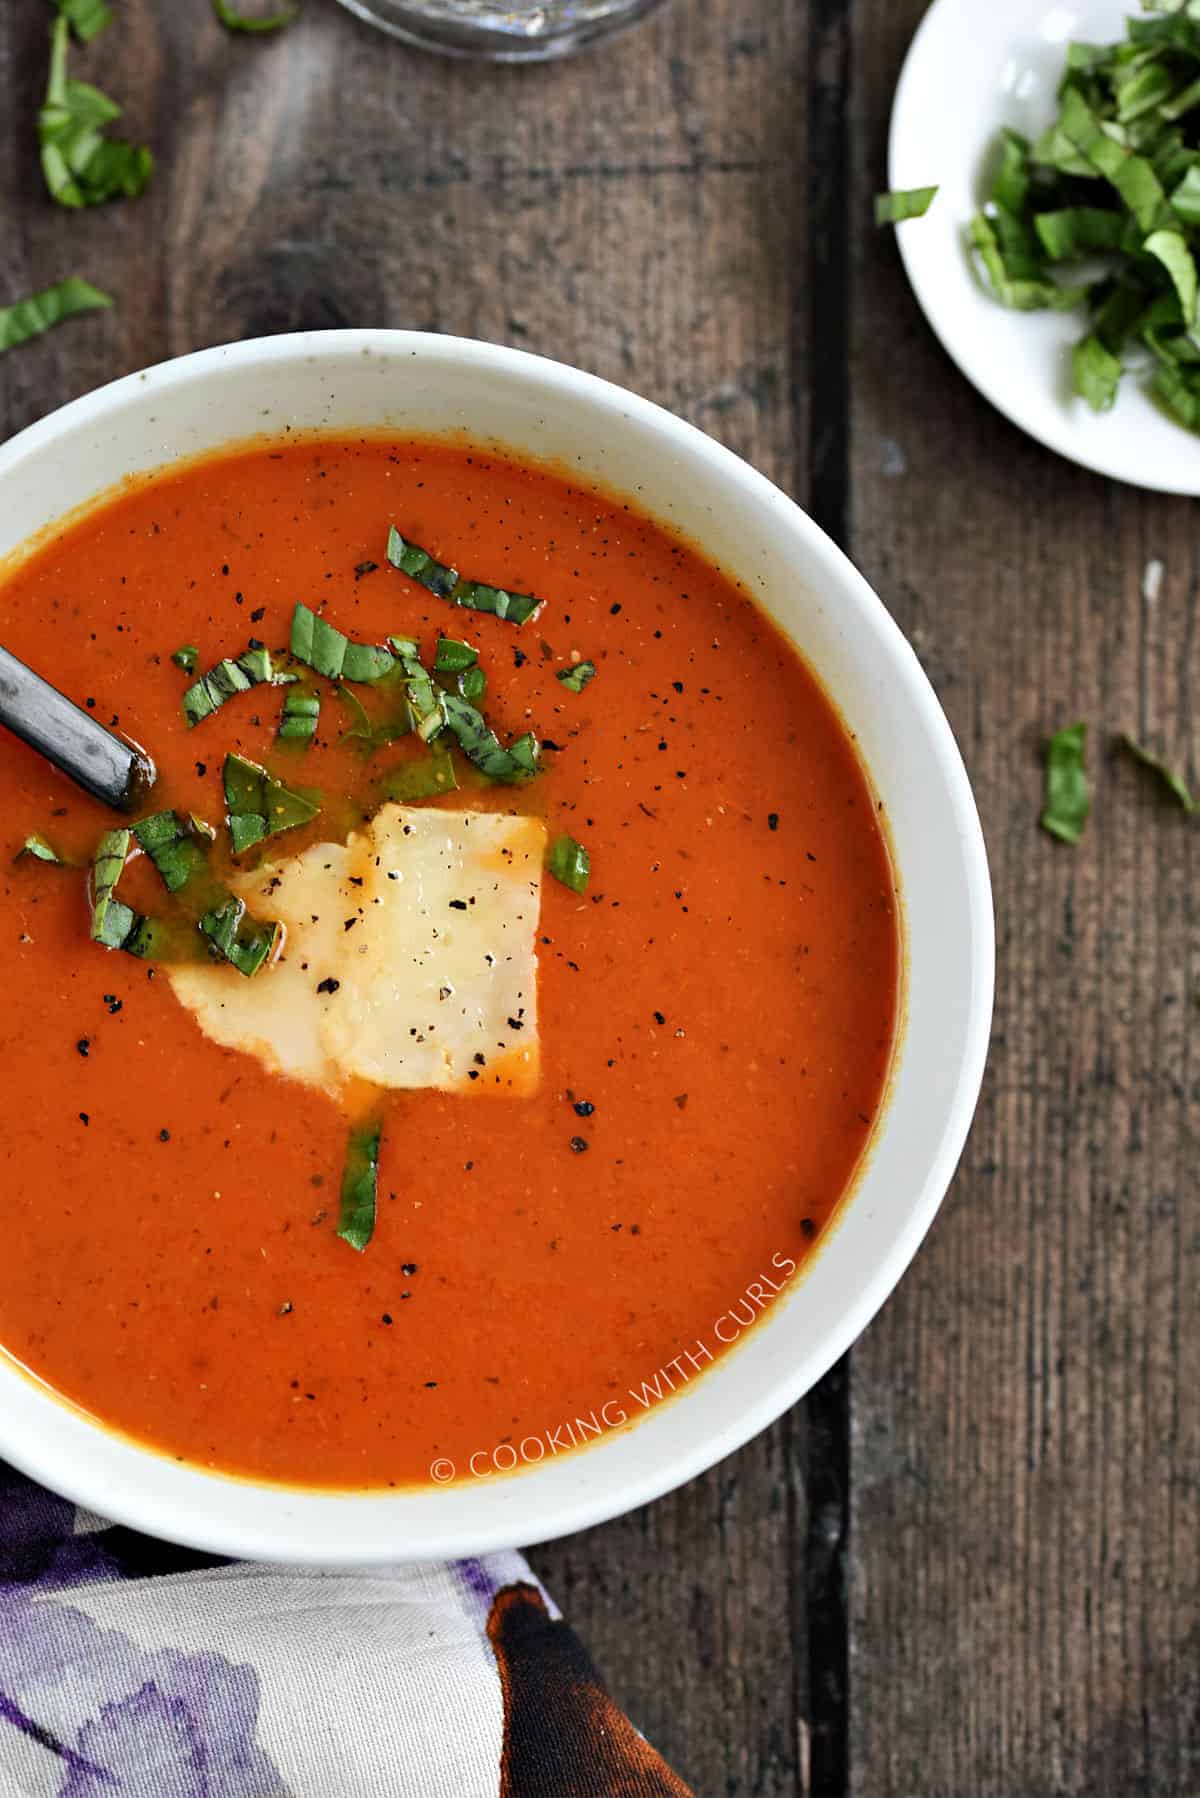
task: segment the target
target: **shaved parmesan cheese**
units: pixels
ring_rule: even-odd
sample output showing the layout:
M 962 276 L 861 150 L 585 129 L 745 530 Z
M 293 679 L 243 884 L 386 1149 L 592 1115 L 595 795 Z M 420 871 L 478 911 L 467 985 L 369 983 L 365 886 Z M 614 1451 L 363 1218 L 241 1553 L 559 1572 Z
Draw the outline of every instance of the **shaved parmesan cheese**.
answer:
M 234 886 L 257 916 L 281 919 L 286 932 L 280 957 L 250 981 L 219 964 L 167 968 L 174 991 L 211 1039 L 253 1055 L 268 1068 L 342 1098 L 363 1082 L 375 1088 L 434 1088 L 524 1094 L 535 1090 L 538 1073 L 536 940 L 546 828 L 531 818 L 388 805 L 344 847 L 322 843 L 240 878 Z

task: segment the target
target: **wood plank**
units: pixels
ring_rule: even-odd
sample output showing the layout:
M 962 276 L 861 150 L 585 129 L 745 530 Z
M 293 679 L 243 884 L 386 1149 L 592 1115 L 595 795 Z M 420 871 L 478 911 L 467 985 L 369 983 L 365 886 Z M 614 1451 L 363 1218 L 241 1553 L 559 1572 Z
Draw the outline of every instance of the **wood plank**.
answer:
M 126 102 L 128 132 L 152 142 L 160 166 L 145 200 L 69 217 L 41 197 L 32 128 L 45 70 L 45 9 L 0 7 L 0 77 L 9 153 L 0 163 L 0 208 L 15 227 L 7 236 L 2 299 L 79 271 L 117 294 L 118 311 L 64 329 L 0 362 L 0 420 L 8 433 L 99 382 L 167 355 L 260 332 L 354 324 L 409 326 L 481 336 L 570 359 L 659 400 L 713 433 L 794 491 L 807 482 L 809 299 L 805 170 L 810 9 L 739 0 L 675 5 L 651 25 L 580 61 L 536 70 L 484 69 L 409 54 L 330 6 L 307 5 L 297 26 L 261 43 L 223 35 L 207 11 L 124 0 L 120 25 L 78 58 L 78 70 Z M 703 1795 L 799 1792 L 806 1716 L 805 1417 L 800 1412 L 692 1487 L 637 1516 L 537 1553 L 534 1560 L 632 1715 Z M 837 1493 L 827 1570 L 837 1587 L 842 1493 Z
M 990 1071 L 977 1127 L 945 1211 L 906 1282 L 855 1352 L 853 1379 L 851 1790 L 865 1798 L 1193 1797 L 1200 1788 L 1200 1345 L 1195 1299 L 1200 1263 L 1194 1036 L 1200 965 L 1195 889 L 1200 843 L 1194 827 L 1106 745 L 1113 732 L 1132 727 L 1196 768 L 1195 649 L 1200 590 L 1194 507 L 1104 483 L 1026 440 L 979 399 L 946 359 L 917 312 L 888 236 L 870 231 L 869 194 L 883 183 L 885 116 L 921 0 L 857 0 L 854 120 L 853 551 L 919 649 L 966 751 L 990 844 L 999 915 L 1000 983 Z M 1078 716 L 1095 724 L 1096 815 L 1084 845 L 1072 852 L 1039 833 L 1039 747 L 1048 731 Z M 1151 558 L 1166 567 L 1161 598 L 1145 603 L 1141 576 Z

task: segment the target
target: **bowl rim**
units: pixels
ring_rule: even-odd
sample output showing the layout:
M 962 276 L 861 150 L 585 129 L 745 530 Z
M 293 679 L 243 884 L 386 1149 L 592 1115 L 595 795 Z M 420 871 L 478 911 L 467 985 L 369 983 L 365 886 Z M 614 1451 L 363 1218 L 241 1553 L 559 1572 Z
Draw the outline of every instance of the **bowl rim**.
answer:
M 922 1184 L 888 1232 L 889 1244 L 873 1273 L 839 1313 L 838 1323 L 741 1411 L 614 1488 L 595 1479 L 574 1493 L 548 1492 L 531 1505 L 530 1529 L 518 1539 L 504 1517 L 464 1525 L 451 1521 L 390 1548 L 378 1532 L 344 1532 L 339 1540 L 301 1515 L 315 1499 L 348 1512 L 369 1501 L 398 1509 L 416 1493 L 453 1495 L 455 1486 L 354 1493 L 284 1487 L 187 1465 L 172 1471 L 208 1483 L 292 1502 L 298 1521 L 279 1528 L 209 1518 L 201 1504 L 166 1501 L 132 1489 L 117 1496 L 90 1465 L 31 1439 L 8 1440 L 4 1406 L 0 1405 L 0 1450 L 11 1465 L 85 1509 L 150 1535 L 223 1556 L 332 1567 L 366 1565 L 401 1556 L 412 1561 L 479 1555 L 590 1528 L 649 1503 L 711 1468 L 775 1421 L 829 1370 L 867 1326 L 906 1271 L 940 1208 L 966 1141 L 981 1087 L 990 1033 L 995 967 L 995 935 L 990 877 L 982 828 L 960 751 L 936 694 L 915 653 L 878 595 L 841 550 L 795 501 L 735 453 L 659 405 L 598 376 L 533 352 L 435 333 L 345 328 L 242 340 L 173 358 L 109 382 L 38 419 L 0 447 L 0 480 L 19 461 L 95 425 L 133 396 L 167 399 L 179 386 L 231 368 L 360 355 L 449 357 L 463 367 L 551 387 L 560 402 L 583 401 L 657 434 L 665 449 L 707 460 L 736 501 L 783 511 L 821 579 L 878 639 L 908 705 L 921 716 L 944 774 L 968 902 L 971 955 L 964 1049 Z M 31 1387 L 58 1415 L 73 1414 L 91 1431 L 126 1444 L 140 1459 L 173 1466 L 160 1452 L 92 1418 L 0 1354 L 0 1388 L 12 1377 Z M 598 1461 L 598 1444 L 568 1460 Z M 526 1484 L 517 1475 L 488 1485 Z M 875 1140 L 885 1127 L 885 1107 Z

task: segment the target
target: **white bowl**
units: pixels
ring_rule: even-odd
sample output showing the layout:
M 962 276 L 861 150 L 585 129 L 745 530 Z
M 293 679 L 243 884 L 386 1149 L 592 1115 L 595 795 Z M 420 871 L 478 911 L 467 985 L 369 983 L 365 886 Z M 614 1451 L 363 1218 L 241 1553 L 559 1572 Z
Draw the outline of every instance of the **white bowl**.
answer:
M 896 92 L 890 136 L 889 181 L 897 189 L 941 184 L 928 216 L 897 227 L 900 251 L 917 299 L 945 349 L 981 393 L 1026 433 L 1078 464 L 1121 481 L 1162 492 L 1200 496 L 1200 443 L 1153 402 L 1144 373 L 1127 372 L 1113 410 L 1099 415 L 1072 392 L 1071 349 L 1087 329 L 1085 314 L 1019 313 L 1003 308 L 984 287 L 971 265 L 964 243 L 965 228 L 988 195 L 1003 125 L 1035 138 L 1056 116 L 1056 93 L 1070 41 L 1114 42 L 1123 38 L 1134 0 L 941 0 L 934 1 L 915 36 Z
M 803 1276 L 719 1364 L 675 1398 L 582 1450 L 516 1475 L 419 1490 L 351 1495 L 299 1491 L 220 1476 L 179 1464 L 99 1427 L 0 1357 L 0 1456 L 85 1507 L 157 1536 L 232 1556 L 334 1565 L 467 1555 L 568 1533 L 645 1503 L 704 1470 L 768 1425 L 812 1386 L 861 1332 L 900 1278 L 937 1211 L 963 1146 L 980 1085 L 989 1030 L 995 956 L 990 886 L 980 825 L 960 756 L 945 718 L 916 658 L 876 596 L 831 541 L 780 491 L 726 449 L 652 404 L 589 375 L 524 353 L 449 337 L 387 331 L 343 331 L 268 338 L 205 351 L 118 381 L 65 407 L 0 448 L 0 556 L 120 478 L 260 432 L 370 428 L 417 434 L 457 430 L 562 464 L 628 495 L 737 574 L 804 652 L 857 736 L 890 825 L 906 923 L 908 998 L 894 1080 L 869 1161 L 840 1218 Z

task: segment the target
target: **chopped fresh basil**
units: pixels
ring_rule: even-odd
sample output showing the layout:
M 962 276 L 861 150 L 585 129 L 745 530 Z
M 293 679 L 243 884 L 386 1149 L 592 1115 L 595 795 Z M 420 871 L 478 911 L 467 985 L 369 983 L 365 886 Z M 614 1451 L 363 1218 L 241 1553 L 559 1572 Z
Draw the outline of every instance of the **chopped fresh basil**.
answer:
M 477 705 L 486 696 L 487 682 L 483 669 L 477 666 L 463 671 L 454 678 L 457 691 L 462 698 L 472 705 Z
M 173 893 L 178 891 L 207 866 L 207 853 L 202 844 L 216 833 L 201 822 L 167 809 L 142 820 L 133 826 L 133 835 L 154 864 L 168 890 Z
M 1091 794 L 1085 767 L 1087 724 L 1080 722 L 1056 732 L 1049 742 L 1046 751 L 1045 804 L 1041 819 L 1042 827 L 1063 841 L 1074 845 L 1080 840 L 1090 812 Z
M 214 952 L 246 977 L 252 977 L 274 954 L 282 933 L 282 927 L 278 922 L 263 924 L 250 916 L 243 900 L 231 896 L 221 905 L 208 912 L 200 919 L 199 928 L 210 943 Z
M 1155 774 L 1185 812 L 1190 814 L 1200 810 L 1200 806 L 1183 777 L 1171 769 L 1160 759 L 1127 734 L 1122 734 L 1118 740 L 1121 746 L 1136 760 Z
M 446 690 L 456 692 L 471 705 L 477 705 L 485 696 L 487 685 L 486 676 L 478 664 L 478 651 L 468 643 L 459 640 L 440 638 L 437 646 L 434 663 L 434 673 Z
M 513 592 L 461 577 L 455 568 L 439 563 L 428 551 L 405 539 L 393 524 L 389 529 L 386 552 L 388 562 L 424 587 L 436 597 L 445 599 L 454 605 L 490 614 L 518 625 L 523 624 L 539 610 L 543 602 L 532 596 Z
M 37 118 L 43 176 L 48 190 L 55 201 L 72 209 L 96 205 L 118 197 L 136 197 L 144 190 L 154 167 L 149 149 L 105 136 L 106 128 L 121 116 L 121 107 L 93 86 L 69 78 L 66 71 L 69 30 L 68 18 L 61 13 L 52 24 L 50 67 L 45 97 Z
M 199 651 L 195 645 L 189 644 L 181 646 L 171 654 L 171 661 L 185 673 L 189 674 L 193 673 L 197 665 L 199 657 Z
M 313 692 L 293 690 L 286 695 L 278 731 L 278 740 L 300 748 L 308 748 L 314 740 L 322 705 L 319 695 Z
M 285 6 L 279 13 L 259 15 L 246 15 L 239 12 L 226 0 L 212 0 L 213 11 L 217 19 L 228 31 L 238 33 L 269 33 L 285 27 L 294 21 L 298 12 L 298 5 Z
M 464 672 L 472 668 L 479 662 L 479 651 L 463 640 L 439 638 L 436 648 L 434 664 L 434 672 L 456 674 Z
M 68 22 L 76 37 L 83 43 L 89 42 L 103 31 L 111 21 L 112 13 L 105 0 L 54 0 L 55 6 Z
M 359 644 L 351 640 L 304 604 L 297 603 L 293 617 L 290 646 L 293 657 L 330 679 L 368 683 L 375 682 L 392 673 L 396 665 L 396 656 L 384 646 Z
M 131 830 L 120 828 L 106 833 L 100 838 L 93 856 L 91 887 L 91 939 L 106 948 L 122 950 L 142 958 L 165 957 L 170 951 L 162 927 L 116 898 L 115 889 L 127 860 L 131 844 Z
M 376 1227 L 378 1171 L 382 1126 L 376 1123 L 352 1132 L 349 1138 L 341 1188 L 339 1222 L 336 1234 L 359 1252 L 364 1251 L 371 1241 Z
M 113 301 L 109 296 L 79 277 L 70 277 L 54 286 L 7 306 L 0 307 L 0 354 L 48 330 L 70 317 L 93 310 L 112 307 Z
M 456 790 L 458 785 L 451 752 L 436 741 L 430 747 L 429 756 L 418 761 L 408 761 L 390 771 L 381 782 L 382 789 L 388 798 L 399 803 L 407 804 Z
M 446 726 L 455 737 L 467 758 L 491 779 L 503 784 L 514 784 L 526 779 L 537 771 L 541 747 L 532 733 L 527 733 L 505 748 L 477 709 L 459 695 L 445 694 L 442 698 Z
M 425 743 L 432 741 L 447 725 L 445 696 L 419 658 L 418 645 L 411 639 L 393 637 L 389 639 L 404 677 L 407 702 L 417 733 Z
M 590 874 L 590 859 L 586 848 L 568 834 L 564 833 L 555 837 L 549 846 L 546 863 L 548 871 L 560 882 L 574 892 L 581 895 L 586 891 Z
M 879 227 L 925 216 L 938 192 L 938 185 L 907 190 L 896 190 L 877 195 L 874 203 L 875 223 Z
M 182 706 L 189 729 L 208 718 L 231 698 L 260 684 L 283 685 L 295 681 L 295 675 L 278 671 L 274 666 L 270 652 L 262 648 L 251 647 L 236 659 L 224 658 L 189 687 L 183 695 Z
M 1090 334 L 1076 345 L 1073 351 L 1074 389 L 1097 412 L 1107 411 L 1115 404 L 1122 373 L 1122 365 L 1119 359 L 1107 349 L 1097 336 Z
M 1192 0 L 1145 0 L 1158 17 L 1127 19 L 1124 42 L 1068 46 L 1054 123 L 1032 144 L 1011 130 L 1002 133 L 999 166 L 986 208 L 972 222 L 969 241 L 997 300 L 1017 310 L 1086 308 L 1090 319 L 1073 357 L 1074 389 L 1095 411 L 1108 411 L 1117 400 L 1129 350 L 1150 352 L 1150 388 L 1172 418 L 1200 431 L 1200 72 L 1200 11 Z M 1146 359 L 1135 355 L 1127 366 L 1139 369 Z
M 558 671 L 557 678 L 562 685 L 575 693 L 581 693 L 597 672 L 594 662 L 587 660 L 582 660 L 569 668 Z
M 236 856 L 268 837 L 310 822 L 320 811 L 320 801 L 311 795 L 290 790 L 264 768 L 236 754 L 226 755 L 223 771 L 223 781 L 233 852 Z
M 35 832 L 25 838 L 21 847 L 14 858 L 14 863 L 26 859 L 32 859 L 45 863 L 63 866 L 71 865 L 64 857 L 55 850 L 45 838 Z

